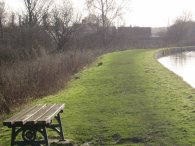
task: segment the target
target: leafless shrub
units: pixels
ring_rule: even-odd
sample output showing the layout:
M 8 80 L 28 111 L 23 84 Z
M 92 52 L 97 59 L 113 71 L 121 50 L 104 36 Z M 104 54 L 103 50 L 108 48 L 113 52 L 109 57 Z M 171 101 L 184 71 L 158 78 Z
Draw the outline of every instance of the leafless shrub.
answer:
M 26 61 L 25 62 L 19 61 L 9 66 L 7 65 L 1 65 L 0 74 L 0 88 L 2 92 L 0 100 L 0 107 L 4 109 L 4 104 L 10 105 L 11 104 L 18 104 L 25 101 L 28 97 L 32 97 L 36 98 L 42 96 L 50 94 L 57 91 L 66 85 L 67 81 L 71 80 L 71 77 L 87 64 L 89 63 L 97 56 L 102 52 L 98 51 L 92 50 L 85 51 L 79 50 L 69 51 L 69 52 L 50 55 L 45 54 L 41 57 L 37 58 L 36 60 Z M 3 111 L 9 111 L 8 109 Z

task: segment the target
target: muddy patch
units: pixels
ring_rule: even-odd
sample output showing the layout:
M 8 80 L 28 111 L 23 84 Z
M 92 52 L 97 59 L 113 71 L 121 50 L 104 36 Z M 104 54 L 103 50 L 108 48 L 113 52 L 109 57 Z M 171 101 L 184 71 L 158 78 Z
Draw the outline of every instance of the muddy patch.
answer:
M 119 144 L 132 143 L 144 143 L 145 141 L 145 139 L 141 137 L 133 137 L 131 138 L 122 138 L 116 143 Z

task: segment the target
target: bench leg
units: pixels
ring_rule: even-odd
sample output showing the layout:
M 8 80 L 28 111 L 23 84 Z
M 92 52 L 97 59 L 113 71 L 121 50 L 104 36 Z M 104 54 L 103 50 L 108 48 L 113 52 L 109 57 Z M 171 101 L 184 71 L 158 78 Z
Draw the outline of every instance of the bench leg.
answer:
M 59 135 L 61 139 L 59 140 L 65 141 L 64 136 L 62 125 L 60 114 L 59 114 L 54 118 L 57 120 L 57 124 L 52 124 L 47 127 L 57 132 Z
M 48 137 L 46 129 L 46 127 L 44 127 L 43 130 L 43 134 L 46 146 L 49 146 Z
M 62 141 L 63 140 L 64 142 L 65 138 L 64 140 L 64 135 L 62 125 L 60 114 L 58 114 L 56 118 L 59 124 L 60 136 Z
M 48 137 L 46 129 L 46 126 L 31 126 L 33 127 L 28 126 L 24 126 L 20 127 L 13 126 L 11 127 L 12 129 L 11 146 L 16 146 L 14 145 L 21 146 L 28 146 L 26 145 L 35 146 L 41 146 L 42 143 L 45 146 L 49 146 Z M 42 135 L 42 139 L 37 139 L 37 135 L 35 134 L 38 132 Z M 17 140 L 17 137 L 20 133 L 23 140 Z
M 16 145 L 13 143 L 15 143 L 16 135 L 16 127 L 14 125 L 12 128 L 12 133 L 11 142 L 11 146 L 12 146 Z

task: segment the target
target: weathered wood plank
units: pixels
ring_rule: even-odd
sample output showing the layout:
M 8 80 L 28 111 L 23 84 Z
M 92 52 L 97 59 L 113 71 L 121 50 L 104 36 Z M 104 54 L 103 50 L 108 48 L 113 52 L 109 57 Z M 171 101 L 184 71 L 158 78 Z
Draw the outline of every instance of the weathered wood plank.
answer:
M 38 122 L 38 118 L 39 119 L 49 111 L 56 105 L 54 104 L 49 104 L 51 105 L 47 105 L 44 107 L 38 112 L 27 120 L 27 124 L 36 124 Z
M 30 111 L 21 117 L 14 120 L 16 121 L 12 122 L 15 124 L 23 124 L 23 125 L 27 123 L 28 119 L 37 113 L 43 108 L 47 105 L 46 104 L 44 105 L 39 105 L 35 108 Z
M 47 124 L 51 123 L 51 122 L 56 115 L 64 109 L 65 105 L 63 104 L 46 104 L 42 105 L 38 104 L 40 105 L 36 105 L 29 108 L 27 108 L 23 110 L 14 116 L 7 120 L 2 123 L 6 126 L 10 126 L 15 124 L 16 125 L 22 125 L 27 124 L 31 125 L 39 123 L 40 124 Z
M 40 124 L 47 124 L 51 123 L 52 119 L 60 112 L 63 111 L 63 110 L 65 106 L 64 104 L 57 104 L 54 106 L 46 113 L 40 118 L 36 121 Z
M 27 109 L 23 109 L 22 111 L 8 119 L 3 122 L 4 127 L 5 126 L 9 126 L 13 124 L 16 119 L 20 118 L 29 112 L 34 109 L 38 106 L 40 105 L 35 105 L 33 106 L 32 106 Z

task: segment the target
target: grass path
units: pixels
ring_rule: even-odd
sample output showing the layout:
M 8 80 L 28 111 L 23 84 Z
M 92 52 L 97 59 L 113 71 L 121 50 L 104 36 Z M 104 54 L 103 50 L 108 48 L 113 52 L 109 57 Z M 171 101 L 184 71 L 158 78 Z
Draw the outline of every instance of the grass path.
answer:
M 70 81 L 69 88 L 59 93 L 34 102 L 37 103 L 65 103 L 66 105 L 65 111 L 63 114 L 63 124 L 66 138 L 72 139 L 76 142 L 81 144 L 89 141 L 93 145 L 118 145 L 141 146 L 191 146 L 195 145 L 195 90 L 193 89 L 174 74 L 169 71 L 159 64 L 155 58 L 156 50 L 130 50 L 132 51 L 127 51 L 112 53 L 103 56 L 88 69 L 77 75 L 79 79 Z M 10 137 L 10 129 L 0 127 L 0 145 L 9 145 Z M 97 62 L 102 62 L 103 66 L 97 66 Z

